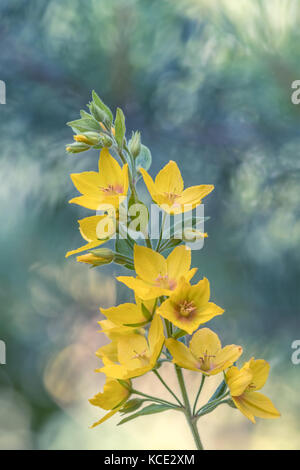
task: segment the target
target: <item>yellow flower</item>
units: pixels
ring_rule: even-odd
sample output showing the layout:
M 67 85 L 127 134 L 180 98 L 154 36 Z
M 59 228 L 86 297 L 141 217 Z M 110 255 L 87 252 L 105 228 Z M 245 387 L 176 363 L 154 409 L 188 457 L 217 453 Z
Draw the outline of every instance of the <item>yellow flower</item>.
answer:
M 178 288 L 157 310 L 158 314 L 172 322 L 176 326 L 187 332 L 188 334 L 192 334 L 199 326 L 199 325 L 207 322 L 217 315 L 220 315 L 225 311 L 215 304 L 209 301 L 210 295 L 210 290 L 209 281 L 205 278 L 192 287 L 183 277 L 180 281 Z
M 133 325 L 133 326 L 150 321 L 150 319 L 145 316 L 142 309 L 142 303 L 149 313 L 149 317 L 152 316 L 153 311 L 155 304 L 155 300 L 146 301 L 142 301 L 136 297 L 136 304 L 131 303 L 127 303 L 121 304 L 117 306 L 106 309 L 100 308 L 101 313 L 107 317 L 107 319 L 114 323 L 115 325 L 124 326 Z
M 71 178 L 75 186 L 82 195 L 74 198 L 68 202 L 77 204 L 92 210 L 96 210 L 101 209 L 101 205 L 109 204 L 118 209 L 120 203 L 126 198 L 128 190 L 128 165 L 126 164 L 121 168 L 117 161 L 111 156 L 107 148 L 103 148 L 100 154 L 99 163 L 99 172 L 90 171 L 71 175 Z
M 89 401 L 92 405 L 97 406 L 105 410 L 112 410 L 98 421 L 91 426 L 92 428 L 102 423 L 111 417 L 121 409 L 129 397 L 130 396 L 130 392 L 126 387 L 122 385 L 116 380 L 107 377 L 104 387 L 103 392 L 96 395 L 91 399 Z M 130 381 L 128 381 L 128 386 L 130 386 Z
M 82 236 L 88 243 L 80 248 L 67 252 L 65 256 L 66 258 L 74 254 L 94 248 L 106 242 L 110 237 L 101 238 L 103 234 L 98 232 L 97 228 L 99 223 L 104 220 L 108 216 L 104 215 L 100 216 L 95 216 L 87 217 L 78 221 L 79 225 L 79 230 Z M 110 236 L 113 234 L 109 234 Z
M 160 253 L 142 246 L 134 245 L 134 266 L 137 274 L 137 278 L 126 276 L 117 277 L 117 280 L 124 283 L 128 287 L 134 290 L 137 296 L 144 300 L 153 299 L 160 296 L 169 296 L 177 288 L 179 281 L 182 277 L 189 281 L 193 276 L 197 269 L 190 269 L 191 261 L 191 250 L 182 245 L 174 249 L 166 259 Z
M 173 357 L 173 362 L 184 368 L 200 372 L 206 375 L 215 375 L 231 366 L 241 355 L 243 350 L 241 346 L 233 345 L 229 345 L 222 348 L 221 343 L 218 337 L 214 332 L 207 328 L 204 328 L 197 331 L 193 336 L 190 342 L 189 348 L 182 343 L 172 338 L 166 339 L 166 345 Z
M 184 190 L 184 183 L 179 169 L 177 165 L 174 161 L 170 161 L 157 175 L 154 182 L 150 175 L 142 167 L 140 170 L 147 188 L 153 199 L 163 210 L 170 214 L 177 214 L 189 211 L 201 204 L 203 198 L 209 194 L 214 189 L 214 185 L 202 185 L 190 187 Z
M 270 365 L 265 360 L 254 360 L 254 357 L 239 370 L 237 367 L 231 367 L 226 373 L 226 380 L 233 400 L 237 408 L 250 420 L 255 424 L 255 417 L 258 417 L 268 419 L 274 419 L 280 417 L 280 413 L 274 406 L 270 399 L 258 392 L 265 384 L 269 374 Z
M 155 366 L 162 349 L 164 341 L 164 337 L 162 321 L 159 316 L 155 316 L 152 322 L 149 330 L 148 339 L 141 335 L 134 334 L 126 336 L 124 336 L 118 340 L 118 360 L 119 364 L 114 364 L 110 361 L 106 360 L 105 356 L 103 357 L 104 367 L 98 370 L 98 372 L 104 372 L 107 376 L 120 379 L 128 379 L 134 377 L 140 376 L 153 369 Z

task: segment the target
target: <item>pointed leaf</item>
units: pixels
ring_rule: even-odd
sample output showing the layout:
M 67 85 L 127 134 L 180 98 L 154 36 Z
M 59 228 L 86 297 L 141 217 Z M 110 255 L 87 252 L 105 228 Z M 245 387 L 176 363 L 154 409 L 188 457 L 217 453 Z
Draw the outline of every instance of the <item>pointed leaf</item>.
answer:
M 158 413 L 172 409 L 174 409 L 175 408 L 167 405 L 153 404 L 148 406 L 147 406 L 140 411 L 129 416 L 121 420 L 118 424 L 119 425 L 123 424 L 127 422 L 142 416 Z

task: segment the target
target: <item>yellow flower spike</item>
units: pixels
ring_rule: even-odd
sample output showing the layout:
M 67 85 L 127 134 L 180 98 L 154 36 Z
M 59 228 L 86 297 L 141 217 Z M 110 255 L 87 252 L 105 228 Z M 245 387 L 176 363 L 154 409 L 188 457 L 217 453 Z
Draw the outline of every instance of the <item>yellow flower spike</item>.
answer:
M 192 287 L 183 277 L 179 283 L 178 289 L 164 302 L 160 306 L 157 310 L 158 314 L 172 322 L 174 325 L 190 334 L 191 334 L 198 328 L 200 324 L 206 323 L 214 317 L 223 314 L 224 310 L 215 304 L 209 301 L 210 293 L 209 281 L 205 278 Z
M 118 340 L 118 364 L 107 364 L 98 371 L 105 373 L 107 376 L 120 379 L 127 379 L 140 376 L 151 370 L 155 367 L 158 358 L 164 343 L 164 335 L 162 322 L 159 316 L 155 316 L 149 329 L 148 340 L 143 336 L 135 334 L 123 337 Z
M 67 252 L 65 256 L 66 258 L 74 254 L 91 249 L 95 248 L 106 242 L 109 238 L 100 239 L 98 238 L 99 234 L 97 234 L 97 227 L 99 223 L 107 217 L 105 214 L 100 216 L 95 216 L 87 217 L 78 221 L 79 225 L 79 230 L 82 236 L 88 243 L 80 248 Z
M 166 339 L 166 345 L 173 357 L 173 362 L 184 368 L 200 372 L 206 375 L 215 375 L 231 366 L 241 355 L 243 351 L 241 346 L 235 345 L 229 345 L 222 348 L 221 343 L 217 335 L 211 330 L 207 328 L 204 328 L 197 331 L 193 336 L 190 342 L 189 348 L 182 343 L 172 338 Z
M 269 374 L 270 365 L 266 361 L 262 360 L 255 360 L 252 358 L 249 362 L 245 363 L 243 367 L 239 370 L 236 366 L 231 368 L 226 372 L 226 381 L 230 391 L 232 399 L 238 409 L 251 421 L 255 423 L 255 417 L 267 419 L 275 419 L 280 417 L 280 413 L 275 407 L 269 398 L 258 392 L 265 384 Z
M 214 189 L 214 185 L 202 185 L 190 187 L 184 190 L 184 183 L 179 169 L 177 165 L 174 161 L 170 161 L 157 175 L 154 182 L 148 172 L 142 168 L 140 170 L 148 190 L 153 200 L 165 211 L 170 214 L 177 214 L 189 211 L 201 204 L 203 198 L 209 194 Z
M 128 287 L 134 290 L 137 296 L 144 300 L 148 300 L 163 296 L 169 296 L 178 286 L 179 281 L 183 277 L 188 281 L 192 278 L 197 269 L 190 269 L 191 261 L 191 250 L 183 245 L 175 248 L 166 259 L 162 255 L 151 249 L 138 245 L 134 245 L 134 266 L 137 274 L 137 278 L 126 276 L 120 276 L 116 279 L 124 284 Z
M 99 172 L 92 171 L 75 174 L 71 174 L 71 178 L 73 183 L 82 196 L 76 197 L 70 200 L 69 203 L 74 203 L 92 210 L 97 210 L 101 208 L 101 205 L 109 204 L 116 208 L 118 208 L 121 202 L 126 198 L 128 190 L 128 165 L 126 164 L 121 168 L 119 164 L 110 154 L 108 148 L 103 148 L 100 154 L 99 163 Z
M 93 428 L 102 423 L 111 417 L 121 409 L 129 397 L 130 396 L 130 392 L 126 387 L 122 385 L 116 380 L 107 377 L 104 387 L 103 392 L 96 395 L 88 401 L 93 405 L 99 407 L 105 410 L 112 410 L 98 421 L 91 426 Z M 130 381 L 128 381 L 128 386 L 130 386 Z

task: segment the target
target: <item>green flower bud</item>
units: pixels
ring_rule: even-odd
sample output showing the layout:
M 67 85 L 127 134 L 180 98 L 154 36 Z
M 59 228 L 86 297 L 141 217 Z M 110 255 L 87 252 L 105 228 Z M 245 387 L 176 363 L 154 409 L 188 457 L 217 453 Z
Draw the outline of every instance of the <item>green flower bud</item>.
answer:
M 133 157 L 135 158 L 140 154 L 141 148 L 141 135 L 139 131 L 135 131 L 137 132 L 133 133 L 128 145 L 129 145 L 129 149 Z
M 136 399 L 132 399 L 126 402 L 122 409 L 119 411 L 124 414 L 132 412 L 138 409 L 143 404 L 144 400 L 142 399 L 134 398 Z
M 90 147 L 88 144 L 80 142 L 75 142 L 70 144 L 66 147 L 66 151 L 69 153 L 79 153 L 90 149 Z
M 91 112 L 93 116 L 97 121 L 105 123 L 109 123 L 109 119 L 106 113 L 98 106 L 93 102 L 91 102 L 89 107 Z
M 100 140 L 100 134 L 96 132 L 91 132 L 85 132 L 81 134 L 74 135 L 74 140 L 77 142 L 85 143 L 92 146 L 97 145 L 99 144 Z
M 77 261 L 79 262 L 83 262 L 87 264 L 91 264 L 93 267 L 98 266 L 99 266 L 111 263 L 114 259 L 115 255 L 113 251 L 107 248 L 101 248 L 92 251 L 88 253 L 77 257 Z
M 112 140 L 108 135 L 101 133 L 101 135 L 100 142 L 102 146 L 107 148 L 111 147 L 111 146 L 113 142 Z

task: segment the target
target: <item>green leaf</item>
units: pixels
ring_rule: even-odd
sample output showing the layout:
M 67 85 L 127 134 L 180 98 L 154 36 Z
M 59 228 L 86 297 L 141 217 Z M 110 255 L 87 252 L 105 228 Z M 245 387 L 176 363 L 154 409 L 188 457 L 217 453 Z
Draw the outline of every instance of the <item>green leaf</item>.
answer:
M 93 89 L 92 93 L 92 97 L 95 104 L 106 113 L 111 123 L 112 123 L 113 119 L 113 115 L 109 107 L 104 104 L 104 103 L 95 91 Z
M 123 325 L 128 327 L 137 328 L 145 326 L 150 322 L 147 319 L 146 321 L 138 323 L 132 324 L 123 324 Z
M 115 137 L 118 144 L 119 148 L 123 148 L 123 143 L 126 131 L 125 122 L 125 117 L 123 111 L 119 108 L 117 108 L 115 123 Z
M 141 150 L 137 158 L 136 159 L 136 168 L 138 172 L 140 168 L 146 169 L 144 170 L 148 171 L 151 165 L 152 161 L 152 156 L 150 151 L 149 148 L 142 144 L 141 146 Z
M 79 131 L 79 132 L 96 131 L 102 130 L 100 125 L 95 119 L 91 117 L 92 118 L 83 118 L 76 120 L 68 122 L 67 125 L 71 127 L 74 131 L 74 132 Z
M 141 306 L 142 312 L 145 318 L 149 321 L 152 319 L 152 315 L 149 311 L 142 302 Z
M 81 118 L 85 118 L 92 119 L 92 116 L 84 110 L 80 110 L 80 114 Z
M 122 254 L 131 259 L 133 258 L 133 247 L 130 242 L 126 239 L 117 238 L 115 244 L 115 249 L 117 253 Z
M 175 408 L 167 405 L 153 404 L 143 408 L 142 410 L 127 417 L 121 420 L 118 424 L 119 425 L 123 424 L 127 422 L 142 416 L 158 413 L 172 409 L 174 409 Z
M 181 329 L 179 329 L 172 335 L 174 339 L 178 339 L 188 334 L 187 332 Z
M 224 394 L 227 388 L 227 385 L 224 379 L 217 388 L 214 393 L 209 400 L 208 403 L 215 400 Z

